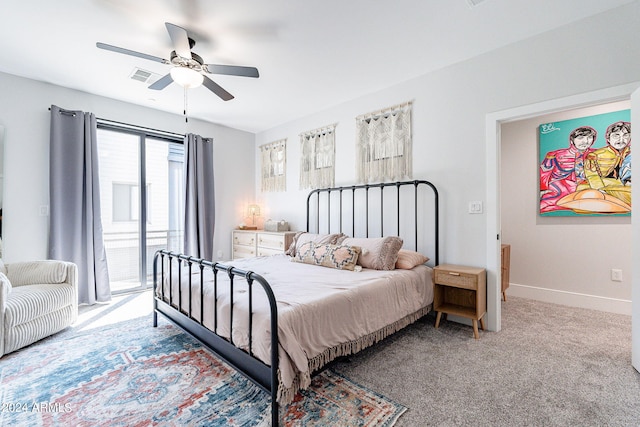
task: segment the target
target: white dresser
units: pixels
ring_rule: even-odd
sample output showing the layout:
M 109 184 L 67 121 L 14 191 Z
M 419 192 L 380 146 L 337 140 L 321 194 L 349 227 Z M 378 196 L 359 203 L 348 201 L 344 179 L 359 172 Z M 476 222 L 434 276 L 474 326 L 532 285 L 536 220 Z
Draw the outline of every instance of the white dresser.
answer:
M 279 232 L 269 232 L 261 230 L 232 230 L 232 247 L 233 259 L 245 258 L 259 256 L 267 256 L 282 253 L 287 250 L 291 243 L 296 232 L 295 231 Z

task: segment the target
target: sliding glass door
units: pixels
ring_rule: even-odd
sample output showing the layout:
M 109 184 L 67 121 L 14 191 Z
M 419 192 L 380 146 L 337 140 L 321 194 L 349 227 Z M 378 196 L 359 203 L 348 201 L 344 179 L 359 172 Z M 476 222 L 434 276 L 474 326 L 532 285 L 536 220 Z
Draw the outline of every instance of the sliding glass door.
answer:
M 103 229 L 112 293 L 140 290 L 152 286 L 153 257 L 156 250 L 164 248 L 180 252 L 182 243 L 183 205 L 182 183 L 183 177 L 184 152 L 182 141 L 177 138 L 155 135 L 147 131 L 98 125 L 98 148 Z

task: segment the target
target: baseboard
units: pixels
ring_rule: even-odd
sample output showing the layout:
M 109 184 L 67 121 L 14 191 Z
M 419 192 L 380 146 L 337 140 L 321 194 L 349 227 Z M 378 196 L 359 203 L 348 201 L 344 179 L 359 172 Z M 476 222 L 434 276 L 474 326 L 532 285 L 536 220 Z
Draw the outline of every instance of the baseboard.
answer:
M 520 297 L 552 303 L 575 307 L 591 309 L 613 313 L 631 315 L 632 311 L 631 300 L 626 300 L 578 293 L 511 283 L 506 292 L 508 302 L 509 296 Z

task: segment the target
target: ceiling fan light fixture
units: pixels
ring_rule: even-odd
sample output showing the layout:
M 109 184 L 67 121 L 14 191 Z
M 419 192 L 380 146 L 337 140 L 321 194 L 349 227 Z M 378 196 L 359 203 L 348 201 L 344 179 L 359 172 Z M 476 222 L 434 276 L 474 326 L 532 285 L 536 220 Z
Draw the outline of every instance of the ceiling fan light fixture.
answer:
M 173 67 L 170 71 L 171 78 L 178 84 L 186 88 L 194 88 L 202 85 L 204 78 L 202 74 L 190 68 L 186 67 Z

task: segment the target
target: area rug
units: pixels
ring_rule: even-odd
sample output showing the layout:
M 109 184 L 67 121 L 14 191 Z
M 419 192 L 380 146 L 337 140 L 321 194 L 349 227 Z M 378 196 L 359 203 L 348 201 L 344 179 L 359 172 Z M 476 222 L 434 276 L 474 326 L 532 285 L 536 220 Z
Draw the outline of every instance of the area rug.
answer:
M 150 316 L 81 332 L 71 329 L 0 359 L 0 425 L 64 426 L 261 426 L 269 424 L 270 415 L 269 395 L 214 356 L 191 337 L 161 318 L 158 328 L 152 328 Z M 314 377 L 312 387 L 297 396 L 292 404 L 280 408 L 281 426 L 392 426 L 407 408 L 328 369 Z

